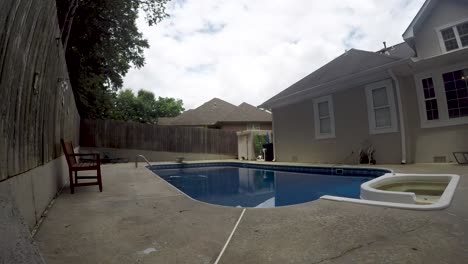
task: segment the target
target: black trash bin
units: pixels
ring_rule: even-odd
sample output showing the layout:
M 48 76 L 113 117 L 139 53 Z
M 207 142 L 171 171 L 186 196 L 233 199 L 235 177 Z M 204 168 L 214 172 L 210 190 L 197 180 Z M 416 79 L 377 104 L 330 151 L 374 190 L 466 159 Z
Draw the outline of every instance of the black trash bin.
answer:
M 274 154 L 273 151 L 273 143 L 268 143 L 263 145 L 263 148 L 266 149 L 265 154 L 265 161 L 273 161 Z

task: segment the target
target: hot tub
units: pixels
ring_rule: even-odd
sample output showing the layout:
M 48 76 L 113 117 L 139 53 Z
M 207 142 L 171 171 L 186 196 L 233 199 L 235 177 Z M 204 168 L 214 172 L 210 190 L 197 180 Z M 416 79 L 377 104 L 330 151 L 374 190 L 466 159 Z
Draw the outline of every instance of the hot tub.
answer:
M 429 174 L 401 174 L 387 173 L 387 174 L 362 184 L 361 187 L 361 200 L 357 199 L 349 199 L 332 196 L 326 196 L 321 198 L 332 200 L 346 201 L 365 204 L 408 209 L 421 210 L 438 210 L 443 209 L 449 206 L 452 199 L 460 176 L 448 174 L 443 175 Z

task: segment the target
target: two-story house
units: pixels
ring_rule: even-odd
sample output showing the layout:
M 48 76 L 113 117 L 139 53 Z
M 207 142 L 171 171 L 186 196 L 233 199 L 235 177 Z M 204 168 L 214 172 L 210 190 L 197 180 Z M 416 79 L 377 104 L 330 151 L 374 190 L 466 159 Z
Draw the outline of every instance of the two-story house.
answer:
M 329 163 L 355 163 L 363 146 L 371 146 L 375 151 L 375 159 L 379 163 L 449 162 L 454 160 L 452 152 L 468 150 L 468 0 L 427 0 L 422 7 L 403 35 L 403 43 L 375 52 L 353 49 L 348 51 L 265 102 L 260 107 L 270 109 L 273 115 L 273 129 L 276 160 L 281 161 Z

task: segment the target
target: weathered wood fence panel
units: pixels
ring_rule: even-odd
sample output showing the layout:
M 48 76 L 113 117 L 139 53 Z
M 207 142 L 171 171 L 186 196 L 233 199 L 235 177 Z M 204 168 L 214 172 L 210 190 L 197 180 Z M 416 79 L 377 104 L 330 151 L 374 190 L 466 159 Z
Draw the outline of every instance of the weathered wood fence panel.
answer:
M 60 39 L 55 0 L 0 0 L 0 158 L 0 180 L 19 174 L 48 162 L 61 155 L 61 150 L 59 141 L 61 137 L 72 140 L 77 144 L 79 137 L 79 118 L 69 80 L 64 54 Z
M 81 124 L 80 147 L 93 147 L 147 150 L 169 152 L 222 154 L 231 155 L 237 155 L 237 136 L 235 132 L 213 129 L 185 127 L 166 126 L 162 126 L 110 120 L 91 120 L 83 119 Z

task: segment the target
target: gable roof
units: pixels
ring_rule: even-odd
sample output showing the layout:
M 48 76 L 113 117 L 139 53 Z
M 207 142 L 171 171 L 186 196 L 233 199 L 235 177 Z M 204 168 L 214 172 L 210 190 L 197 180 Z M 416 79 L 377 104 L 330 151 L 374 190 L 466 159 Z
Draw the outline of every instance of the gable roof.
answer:
M 439 1 L 435 0 L 426 0 L 425 2 L 419 11 L 403 34 L 403 39 L 408 42 L 412 45 L 412 43 L 411 39 L 414 38 L 414 32 L 421 23 L 428 17 L 430 13 L 436 5 L 436 3 Z
M 195 109 L 186 111 L 177 117 L 171 118 L 161 118 L 157 121 L 159 125 L 168 125 L 191 126 L 201 126 L 214 125 L 220 122 L 271 122 L 271 114 L 246 103 L 236 106 L 218 98 L 214 98 Z
M 316 87 L 338 79 L 349 77 L 355 74 L 380 66 L 401 60 L 401 58 L 388 55 L 381 54 L 377 52 L 373 52 L 354 49 L 351 49 L 302 79 L 297 82 L 278 94 L 274 96 L 260 106 L 260 108 L 273 102 L 305 90 L 312 90 Z
M 158 124 L 165 125 L 212 125 L 216 124 L 220 117 L 224 116 L 236 109 L 236 106 L 218 98 L 214 98 L 209 101 L 203 104 L 197 108 L 192 110 L 189 110 L 176 117 L 168 119 L 163 120 L 163 123 Z
M 189 122 L 195 124 L 202 123 L 203 121 L 198 118 L 196 114 L 192 113 L 193 111 L 194 110 L 190 109 L 178 116 L 169 118 L 159 118 L 158 121 L 158 125 L 170 125 L 180 123 L 185 123 Z
M 237 108 L 218 121 L 220 122 L 271 122 L 272 120 L 271 114 L 254 106 L 244 102 L 244 103 L 240 104 Z

